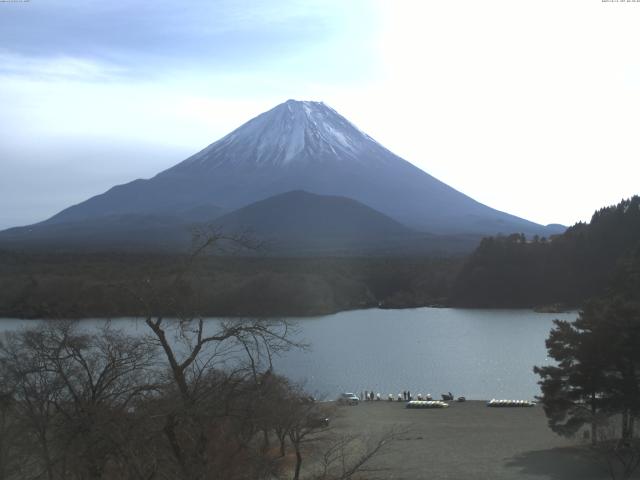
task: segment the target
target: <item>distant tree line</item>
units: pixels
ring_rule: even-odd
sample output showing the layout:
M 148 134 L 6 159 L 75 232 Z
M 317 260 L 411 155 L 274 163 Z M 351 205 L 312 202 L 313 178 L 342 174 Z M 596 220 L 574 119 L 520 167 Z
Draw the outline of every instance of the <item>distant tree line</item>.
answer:
M 589 224 L 579 223 L 570 228 L 563 234 L 548 239 L 539 237 L 527 238 L 522 234 L 485 238 L 476 250 L 465 262 L 452 286 L 451 301 L 454 305 L 470 307 L 532 307 L 559 304 L 563 306 L 576 307 L 582 304 L 586 299 L 603 294 L 622 263 L 640 244 L 640 197 L 635 196 L 614 206 L 601 209 L 594 214 Z
M 198 302 L 199 312 L 208 316 L 296 316 L 328 314 L 344 310 L 383 306 L 389 308 L 413 307 L 446 303 L 450 288 L 461 263 L 462 258 L 388 257 L 281 258 L 262 255 L 256 252 L 251 256 L 207 256 L 199 259 L 197 270 L 183 279 L 180 289 L 183 301 Z M 115 253 L 91 254 L 59 254 L 0 252 L 0 317 L 41 318 L 72 318 L 138 316 L 145 314 L 144 308 L 133 294 L 148 278 L 159 292 L 174 289 L 173 277 L 185 262 L 185 256 L 121 254 Z M 162 305 L 164 315 L 174 316 L 179 313 L 170 305 Z
M 640 243 L 640 196 L 595 212 L 589 224 L 577 223 L 563 234 L 548 238 L 518 234 L 485 238 L 471 255 L 447 257 L 405 256 L 381 257 L 278 257 L 259 252 L 240 255 L 212 255 L 200 258 L 197 276 L 185 277 L 179 288 L 183 301 L 198 301 L 199 312 L 208 316 L 251 316 L 255 317 L 320 315 L 358 308 L 400 308 L 436 305 L 489 308 L 578 307 L 587 299 L 602 294 L 621 264 Z M 140 316 L 146 314 L 133 292 L 149 278 L 158 291 L 174 289 L 173 278 L 185 261 L 185 255 L 169 255 L 120 253 L 82 254 L 0 251 L 0 317 L 42 318 L 49 317 L 79 318 L 90 317 Z M 162 305 L 164 315 L 174 316 L 180 313 L 168 305 Z

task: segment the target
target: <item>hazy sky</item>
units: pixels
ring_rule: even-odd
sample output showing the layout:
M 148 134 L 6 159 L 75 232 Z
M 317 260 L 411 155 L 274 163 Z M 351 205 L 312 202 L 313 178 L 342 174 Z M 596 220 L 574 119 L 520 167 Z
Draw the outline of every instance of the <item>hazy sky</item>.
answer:
M 394 152 L 457 189 L 490 206 L 544 224 L 588 220 L 595 209 L 640 192 L 640 3 L 615 3 L 598 0 L 457 0 L 453 1 L 277 0 L 169 1 L 35 0 L 0 5 L 0 228 L 36 222 L 119 183 L 149 177 L 200 150 L 250 118 L 290 98 L 324 101 Z

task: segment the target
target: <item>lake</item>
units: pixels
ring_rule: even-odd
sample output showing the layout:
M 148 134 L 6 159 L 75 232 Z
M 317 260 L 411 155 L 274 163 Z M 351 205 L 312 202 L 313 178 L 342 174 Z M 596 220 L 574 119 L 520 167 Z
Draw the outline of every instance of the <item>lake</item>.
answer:
M 533 366 L 549 364 L 544 342 L 555 318 L 574 320 L 576 312 L 557 314 L 536 313 L 530 310 L 494 310 L 418 308 L 398 310 L 356 310 L 319 317 L 297 319 L 301 338 L 312 345 L 309 351 L 292 351 L 274 361 L 277 371 L 305 384 L 306 389 L 318 397 L 333 398 L 341 391 L 359 392 L 366 390 L 388 394 L 410 390 L 413 395 L 430 393 L 435 397 L 446 391 L 472 399 L 509 398 L 514 399 L 531 399 L 539 393 L 537 378 L 532 371 Z M 113 320 L 113 325 L 137 332 L 147 331 L 143 323 L 130 319 Z M 0 319 L 0 331 L 16 329 L 32 322 L 12 319 Z M 89 326 L 101 321 L 87 320 Z

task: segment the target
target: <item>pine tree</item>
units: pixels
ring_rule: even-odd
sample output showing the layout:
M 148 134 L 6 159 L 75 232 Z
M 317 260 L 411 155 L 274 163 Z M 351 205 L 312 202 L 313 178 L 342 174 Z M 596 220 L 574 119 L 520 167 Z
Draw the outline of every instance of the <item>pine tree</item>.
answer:
M 605 297 L 589 301 L 574 322 L 556 320 L 546 344 L 550 357 L 557 361 L 556 366 L 534 367 L 534 371 L 541 377 L 540 384 L 542 392 L 540 399 L 553 431 L 563 435 L 573 435 L 586 424 L 590 424 L 592 443 L 597 441 L 597 426 L 618 415 L 621 420 L 621 437 L 625 442 L 633 438 L 635 421 L 640 414 L 640 250 L 622 262 L 616 280 Z
M 586 425 L 590 425 L 592 443 L 596 441 L 598 423 L 602 420 L 606 405 L 605 394 L 607 387 L 606 372 L 609 350 L 594 331 L 594 322 L 599 316 L 599 306 L 595 303 L 591 303 L 580 313 L 580 317 L 573 322 L 554 320 L 555 327 L 551 332 L 546 344 L 550 357 L 557 361 L 557 366 L 534 367 L 534 372 L 542 377 L 540 383 L 542 394 L 540 400 L 547 416 L 550 428 L 555 432 L 564 436 L 572 436 Z

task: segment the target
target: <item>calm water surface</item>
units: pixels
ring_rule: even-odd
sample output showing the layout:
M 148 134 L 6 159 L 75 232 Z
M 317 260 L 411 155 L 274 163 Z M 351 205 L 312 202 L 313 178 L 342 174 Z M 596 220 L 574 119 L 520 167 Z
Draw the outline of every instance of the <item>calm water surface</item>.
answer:
M 310 351 L 292 351 L 275 361 L 277 371 L 305 384 L 306 388 L 317 396 L 333 398 L 338 392 L 372 390 L 384 395 L 409 390 L 413 393 L 430 393 L 435 396 L 447 391 L 473 399 L 508 398 L 529 399 L 538 394 L 537 378 L 532 371 L 532 366 L 549 364 L 544 343 L 555 318 L 573 320 L 577 313 L 543 314 L 525 310 L 489 310 L 420 308 L 403 310 L 358 310 L 320 317 L 298 319 L 300 338 L 311 344 Z M 113 325 L 134 332 L 147 332 L 142 322 L 131 319 L 116 319 Z M 12 319 L 0 319 L 0 331 L 16 329 L 31 322 Z M 101 320 L 84 320 L 88 326 L 100 324 Z

